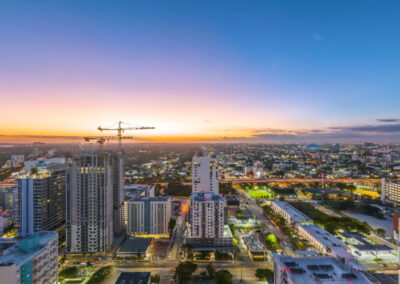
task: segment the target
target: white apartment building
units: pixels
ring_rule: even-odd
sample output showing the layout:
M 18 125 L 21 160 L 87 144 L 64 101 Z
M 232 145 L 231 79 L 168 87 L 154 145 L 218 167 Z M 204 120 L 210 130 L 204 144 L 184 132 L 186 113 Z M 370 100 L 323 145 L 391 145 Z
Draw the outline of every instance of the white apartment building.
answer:
M 126 231 L 127 235 L 137 237 L 169 237 L 168 226 L 171 215 L 171 198 L 168 196 L 162 196 L 154 197 L 140 196 L 133 199 L 126 201 L 124 206 L 125 212 Z
M 350 249 L 341 241 L 337 238 L 319 226 L 314 224 L 297 224 L 297 228 L 300 236 L 306 239 L 323 254 L 329 254 L 333 256 L 338 259 L 345 261 L 353 260 L 354 256 L 350 253 Z
M 5 250 L 0 258 L 0 282 L 9 284 L 32 283 L 48 283 L 50 284 L 57 283 L 58 277 L 58 234 L 54 231 L 42 231 L 29 236 L 16 244 Z
M 204 157 L 193 157 L 192 162 L 192 192 L 212 192 L 218 195 L 219 191 L 219 186 L 217 166 L 216 160 L 206 156 Z
M 74 156 L 72 164 L 69 169 L 69 176 L 67 189 L 66 236 L 67 243 L 66 248 L 68 253 L 93 253 L 105 251 L 109 248 L 113 241 L 113 207 L 114 203 L 113 182 L 112 154 L 108 152 L 100 153 L 96 151 L 77 154 Z
M 400 182 L 394 181 L 386 181 L 383 177 L 381 184 L 381 198 L 382 202 L 388 202 L 398 204 L 400 204 Z
M 224 238 L 224 199 L 219 195 L 212 192 L 193 192 L 191 196 L 190 203 L 190 238 Z
M 287 223 L 313 223 L 312 219 L 311 219 L 285 201 L 273 201 L 271 204 L 271 209 L 276 213 L 281 216 L 285 219 Z

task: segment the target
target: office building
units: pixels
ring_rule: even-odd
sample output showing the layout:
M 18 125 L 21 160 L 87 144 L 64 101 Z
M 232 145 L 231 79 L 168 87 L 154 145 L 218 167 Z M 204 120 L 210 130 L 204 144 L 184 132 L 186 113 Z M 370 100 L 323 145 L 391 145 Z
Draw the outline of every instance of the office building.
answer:
M 327 256 L 295 257 L 273 253 L 274 265 L 274 284 L 296 284 L 301 283 L 308 284 L 317 283 L 342 284 L 346 283 L 359 284 L 369 284 L 376 283 L 370 281 L 365 274 L 356 267 L 342 262 L 333 257 Z
M 56 230 L 65 224 L 65 212 L 66 176 L 66 164 L 52 164 L 46 166 L 35 168 L 36 170 L 18 176 L 17 180 L 18 186 L 17 185 L 18 195 L 16 225 L 19 232 L 20 236 L 24 237 L 39 231 Z
M 192 192 L 212 192 L 218 195 L 219 191 L 219 185 L 217 168 L 216 161 L 207 156 L 203 157 L 193 157 L 192 162 Z
M 94 151 L 96 152 L 85 152 L 74 155 L 73 160 L 68 172 L 67 201 L 66 236 L 67 243 L 66 248 L 68 253 L 91 253 L 102 252 L 108 249 L 111 245 L 113 241 L 113 207 L 114 203 L 113 184 L 113 168 L 112 153 Z
M 56 231 L 43 231 L 31 235 L 3 251 L 3 256 L 0 257 L 0 282 L 9 284 L 32 283 L 48 283 L 50 284 L 57 283 L 58 277 L 58 236 Z
M 170 220 L 171 210 L 171 198 L 167 196 L 150 197 L 144 196 L 139 196 L 125 202 L 126 231 L 128 236 L 145 237 L 169 237 L 168 224 Z

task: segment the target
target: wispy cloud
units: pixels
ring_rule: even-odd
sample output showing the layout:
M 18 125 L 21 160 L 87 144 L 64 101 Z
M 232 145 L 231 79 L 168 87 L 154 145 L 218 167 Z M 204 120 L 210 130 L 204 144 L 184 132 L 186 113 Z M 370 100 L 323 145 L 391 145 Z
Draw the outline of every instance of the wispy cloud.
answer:
M 378 122 L 385 123 L 389 123 L 400 122 L 400 119 L 395 119 L 389 118 L 391 119 L 377 119 Z

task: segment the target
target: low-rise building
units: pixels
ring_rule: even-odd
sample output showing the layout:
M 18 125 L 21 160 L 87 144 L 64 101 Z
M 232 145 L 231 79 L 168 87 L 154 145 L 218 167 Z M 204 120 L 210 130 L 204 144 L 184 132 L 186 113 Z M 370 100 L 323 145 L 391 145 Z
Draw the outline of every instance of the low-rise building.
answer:
M 298 232 L 300 236 L 306 239 L 316 248 L 323 254 L 329 254 L 335 257 L 344 261 L 354 260 L 354 256 L 350 253 L 350 249 L 341 241 L 337 238 L 319 226 L 314 224 L 298 224 L 297 226 Z
M 312 219 L 311 219 L 285 201 L 273 201 L 271 204 L 271 209 L 275 212 L 281 216 L 289 223 L 309 224 L 313 223 Z
M 57 283 L 58 277 L 58 234 L 54 231 L 43 231 L 31 235 L 5 250 L 0 258 L 0 282 L 9 284 L 30 283 Z
M 253 235 L 249 235 L 251 236 L 244 236 L 243 239 L 249 253 L 253 259 L 262 260 L 266 259 L 265 258 L 265 254 L 264 247 L 260 240 L 255 236 Z
M 351 284 L 374 284 L 366 276 L 363 272 L 359 271 L 352 266 L 344 263 L 334 257 L 328 256 L 295 257 L 273 253 L 274 265 L 274 284 L 297 284 L 301 283 L 308 284 L 316 283 L 320 284 L 324 283 L 335 284 L 353 283 Z

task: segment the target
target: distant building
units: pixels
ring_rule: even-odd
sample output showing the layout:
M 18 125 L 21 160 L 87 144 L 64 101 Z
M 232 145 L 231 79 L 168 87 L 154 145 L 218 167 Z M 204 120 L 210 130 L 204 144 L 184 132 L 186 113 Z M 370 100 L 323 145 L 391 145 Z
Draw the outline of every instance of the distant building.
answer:
M 351 194 L 345 191 L 335 188 L 306 188 L 302 189 L 302 191 L 306 196 L 312 199 L 342 199 L 351 195 Z
M 16 226 L 19 232 L 20 236 L 24 237 L 39 231 L 56 230 L 65 224 L 66 202 L 66 164 L 53 164 L 39 168 L 36 172 L 22 174 L 17 177 L 18 187 L 18 200 L 16 222 Z
M 144 196 L 140 196 L 125 202 L 125 207 L 126 233 L 130 236 L 137 236 L 168 237 L 169 235 L 168 228 L 168 224 L 170 220 L 171 212 L 171 198 L 168 196 L 148 197 Z
M 304 283 L 311 284 L 316 283 L 320 284 L 324 283 L 331 284 L 335 283 L 338 284 L 348 283 L 357 284 L 371 284 L 376 283 L 369 280 L 365 274 L 354 266 L 346 264 L 330 256 L 319 256 L 299 257 L 295 257 L 273 253 L 274 265 L 274 284 L 293 284 Z
M 400 203 L 400 182 L 394 181 L 387 181 L 384 179 L 382 179 L 381 186 L 381 198 L 382 202 L 386 202 L 393 203 L 399 205 Z
M 13 211 L 16 209 L 17 205 L 17 201 L 18 191 L 17 186 L 12 186 L 8 187 L 0 187 L 0 209 L 2 210 Z
M 253 166 L 254 179 L 255 178 L 263 178 L 264 176 L 264 171 L 263 167 L 264 167 L 262 162 L 260 161 L 256 161 Z
M 108 249 L 111 245 L 113 241 L 113 214 L 114 210 L 113 177 L 114 173 L 112 168 L 113 162 L 112 153 L 107 152 L 101 153 L 97 151 L 80 153 L 74 156 L 72 164 L 69 169 L 69 175 L 67 191 L 66 246 L 67 253 L 91 253 L 102 252 Z
M 212 192 L 218 195 L 219 191 L 219 185 L 217 168 L 216 161 L 207 156 L 205 157 L 193 157 L 192 164 L 192 192 Z
M 9 284 L 32 283 L 48 283 L 50 284 L 57 283 L 58 277 L 58 239 L 57 232 L 51 231 L 43 231 L 31 235 L 5 250 L 0 258 L 0 282 Z

